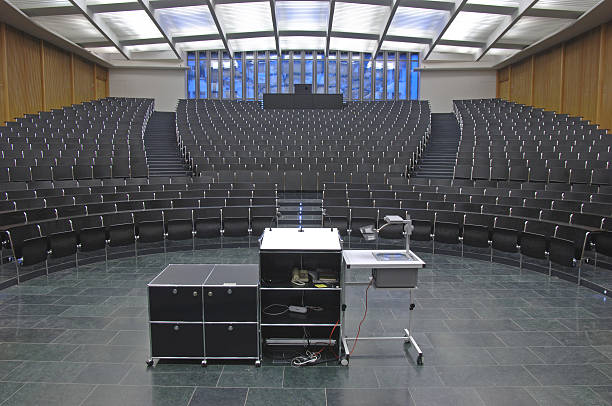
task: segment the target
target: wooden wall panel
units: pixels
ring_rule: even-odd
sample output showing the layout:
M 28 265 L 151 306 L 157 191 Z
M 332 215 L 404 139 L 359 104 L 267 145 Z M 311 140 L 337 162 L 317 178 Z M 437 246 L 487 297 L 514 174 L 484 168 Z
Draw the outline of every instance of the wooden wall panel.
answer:
M 512 100 L 522 104 L 530 104 L 531 100 L 531 59 L 526 59 L 514 65 L 513 64 L 510 74 L 510 96 Z
M 47 110 L 60 108 L 71 104 L 71 99 L 70 88 L 71 84 L 70 61 L 70 54 L 50 45 L 46 45 L 44 54 L 45 58 L 44 66 L 45 70 L 45 107 Z
M 11 28 L 7 27 L 6 34 L 7 52 L 8 56 L 7 67 L 9 98 L 9 113 L 10 117 L 17 117 L 26 114 L 36 113 L 42 109 L 42 75 L 40 65 L 40 41 Z
M 604 128 L 612 130 L 612 22 L 611 22 L 604 26 L 602 54 L 602 60 L 600 64 L 602 71 L 600 74 L 601 80 L 601 86 L 599 90 L 600 94 L 599 98 L 600 102 L 598 123 Z
M 535 56 L 534 83 L 534 96 L 533 105 L 549 110 L 556 111 L 560 111 L 560 87 L 562 82 L 561 77 L 561 48 L 557 47 Z
M 6 26 L 4 23 L 0 23 L 0 124 L 10 119 L 9 118 L 8 91 L 7 64 L 6 30 Z
M 532 105 L 536 107 L 582 117 L 598 124 L 603 128 L 612 129 L 612 21 L 586 33 L 531 57 L 499 70 L 497 88 L 498 97 L 519 103 Z
M 108 69 L 96 65 L 94 77 L 94 64 L 36 38 L 30 36 L 1 22 L 0 27 L 0 125 L 23 115 L 65 106 L 75 103 L 91 100 L 99 93 L 99 98 L 108 97 Z
M 75 91 L 74 89 L 76 103 L 86 101 L 93 100 L 95 96 L 94 89 L 94 64 L 75 56 L 74 59 L 74 77 Z

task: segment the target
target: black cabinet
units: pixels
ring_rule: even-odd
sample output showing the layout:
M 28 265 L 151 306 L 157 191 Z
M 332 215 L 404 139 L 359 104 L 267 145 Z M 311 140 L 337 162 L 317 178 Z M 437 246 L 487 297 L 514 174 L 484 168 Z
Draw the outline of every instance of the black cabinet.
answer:
M 224 287 L 205 287 L 204 291 L 205 293 L 204 302 L 206 310 L 205 322 L 211 322 L 231 321 L 238 322 L 257 322 L 257 290 L 250 287 Z
M 151 323 L 151 337 L 152 355 L 156 358 L 195 358 L 199 359 L 204 357 L 203 337 L 203 323 Z
M 169 265 L 148 285 L 151 347 L 151 357 L 147 364 L 152 365 L 153 358 L 176 359 L 201 359 L 204 366 L 207 359 L 252 359 L 259 365 L 260 356 L 258 306 L 259 267 L 255 265 Z
M 247 358 L 256 357 L 258 353 L 258 336 L 256 323 L 207 323 L 205 328 L 206 340 L 206 351 L 207 357 L 214 358 L 218 357 L 221 358 Z
M 149 287 L 150 313 L 150 319 L 153 321 L 202 321 L 203 317 L 202 310 L 202 286 L 189 287 L 171 286 L 161 286 L 159 287 Z

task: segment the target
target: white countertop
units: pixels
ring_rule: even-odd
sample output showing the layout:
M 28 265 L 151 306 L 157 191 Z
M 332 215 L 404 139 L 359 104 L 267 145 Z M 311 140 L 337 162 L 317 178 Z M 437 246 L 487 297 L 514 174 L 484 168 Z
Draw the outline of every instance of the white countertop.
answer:
M 337 228 L 304 228 L 302 232 L 297 228 L 266 228 L 261 239 L 260 246 L 260 250 L 313 251 L 338 251 L 342 250 L 339 234 Z
M 423 268 L 426 263 L 410 250 L 408 254 L 409 258 L 410 259 L 390 260 L 381 261 L 376 259 L 375 254 L 383 253 L 384 254 L 406 254 L 406 250 L 343 250 L 343 258 L 346 265 L 352 268 Z

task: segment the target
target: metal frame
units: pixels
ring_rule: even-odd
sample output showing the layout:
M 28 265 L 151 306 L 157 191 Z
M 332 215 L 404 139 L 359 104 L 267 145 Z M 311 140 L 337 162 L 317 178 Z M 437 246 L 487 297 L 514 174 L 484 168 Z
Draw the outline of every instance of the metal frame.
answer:
M 146 13 L 157 28 L 163 37 L 170 47 L 172 51 L 176 56 L 178 60 L 182 59 L 182 56 L 176 48 L 175 44 L 172 38 L 169 34 L 166 29 L 156 17 L 156 10 L 152 9 L 150 5 L 149 0 L 138 0 L 139 4 Z
M 453 5 L 445 19 L 444 23 L 439 28 L 433 38 L 427 50 L 424 55 L 423 59 L 426 60 L 430 56 L 433 51 L 435 47 L 440 41 L 452 23 L 459 13 L 465 6 L 468 0 L 455 0 Z

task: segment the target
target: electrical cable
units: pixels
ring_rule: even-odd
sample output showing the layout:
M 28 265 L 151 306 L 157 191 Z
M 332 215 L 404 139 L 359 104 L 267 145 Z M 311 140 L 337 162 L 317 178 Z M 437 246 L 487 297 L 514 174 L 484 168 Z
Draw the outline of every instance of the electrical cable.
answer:
M 368 305 L 368 291 L 371 286 L 373 282 L 373 279 L 370 279 L 370 281 L 366 289 L 365 294 L 365 309 L 363 317 L 360 323 L 359 324 L 357 334 L 355 338 L 354 343 L 348 355 L 351 356 L 355 348 L 360 334 L 360 330 L 362 325 L 365 320 L 367 315 Z

